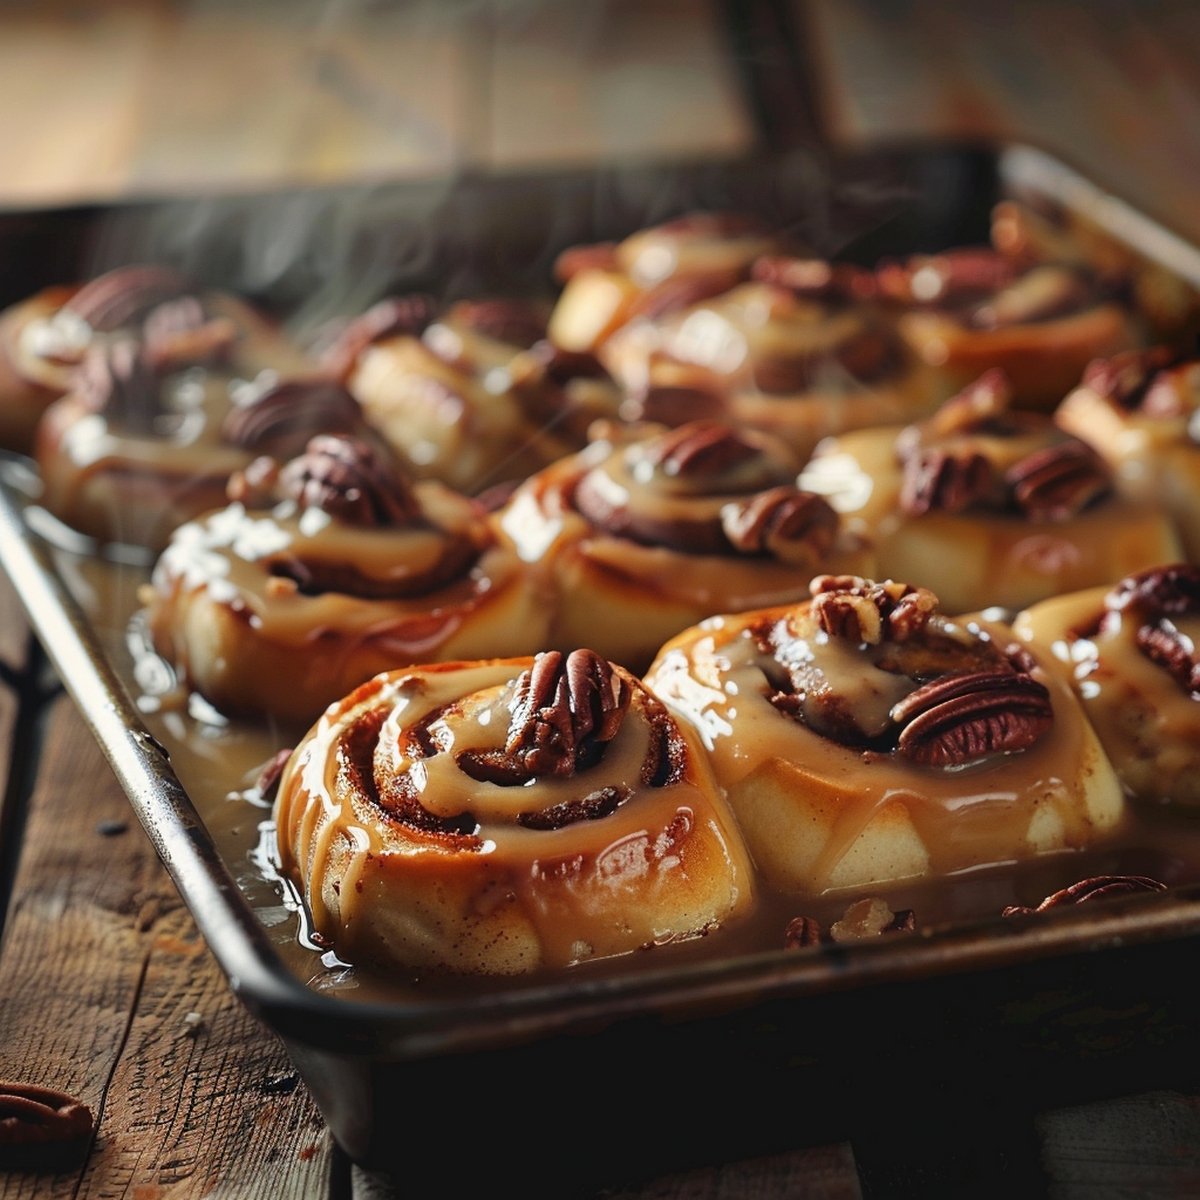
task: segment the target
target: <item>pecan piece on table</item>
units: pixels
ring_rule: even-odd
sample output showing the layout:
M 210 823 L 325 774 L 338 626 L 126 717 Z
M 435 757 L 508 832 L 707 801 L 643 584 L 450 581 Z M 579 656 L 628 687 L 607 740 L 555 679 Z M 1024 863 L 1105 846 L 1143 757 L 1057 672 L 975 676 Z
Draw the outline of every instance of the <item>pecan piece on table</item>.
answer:
M 1080 880 L 1047 896 L 1035 907 L 1016 905 L 1007 906 L 1002 911 L 1003 916 L 1025 915 L 1110 897 L 1138 893 L 1159 892 L 1167 890 L 1167 885 L 1148 876 L 1132 875 L 1101 875 Z
M 1048 689 L 1030 675 L 1003 671 L 988 671 L 940 677 L 918 688 L 893 707 L 891 717 L 902 726 L 896 748 L 904 756 L 922 764 L 936 766 L 961 765 L 992 754 L 1023 750 L 1033 745 L 1049 729 L 1054 719 Z
M 86 1146 L 94 1131 L 94 1118 L 89 1106 L 60 1090 L 18 1081 L 0 1081 L 0 1166 L 9 1165 L 58 1167 L 72 1150 L 80 1150 Z

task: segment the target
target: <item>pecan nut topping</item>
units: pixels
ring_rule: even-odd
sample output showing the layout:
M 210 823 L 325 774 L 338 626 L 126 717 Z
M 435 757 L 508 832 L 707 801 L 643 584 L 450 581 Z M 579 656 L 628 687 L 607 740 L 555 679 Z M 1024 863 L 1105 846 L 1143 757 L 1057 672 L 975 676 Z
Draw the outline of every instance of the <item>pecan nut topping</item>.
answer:
M 139 344 L 131 339 L 123 339 L 104 345 L 98 344 L 89 348 L 81 365 L 77 385 L 80 397 L 88 408 L 140 433 L 152 433 L 157 418 L 162 415 L 160 380 L 146 359 Z
M 409 525 L 423 520 L 421 507 L 412 487 L 396 465 L 384 458 L 383 454 L 368 442 L 347 436 L 320 435 L 311 439 L 304 454 L 288 463 L 281 471 L 279 481 L 283 493 L 302 507 L 318 508 L 349 523 L 366 527 Z
M 667 432 L 647 445 L 643 457 L 668 476 L 685 479 L 701 479 L 707 482 L 735 474 L 738 468 L 757 459 L 760 450 L 744 438 L 731 426 L 720 422 L 695 421 Z
M 1105 599 L 1106 614 L 1103 623 L 1126 614 L 1138 623 L 1134 636 L 1135 643 L 1143 655 L 1166 671 L 1187 694 L 1200 698 L 1200 651 L 1193 639 L 1179 627 L 1178 618 L 1200 614 L 1200 568 L 1183 563 L 1154 568 L 1128 577 L 1109 592 Z
M 904 261 L 884 261 L 877 270 L 878 287 L 884 296 L 901 303 L 943 308 L 979 301 L 1011 283 L 1017 276 L 1016 266 L 1010 259 L 987 247 L 963 247 L 932 255 L 916 255 Z
M 191 293 L 191 285 L 180 273 L 168 267 L 150 264 L 120 267 L 99 276 L 82 286 L 64 305 L 71 313 L 85 321 L 93 331 L 108 333 L 137 326 L 156 306 Z
M 756 260 L 751 269 L 751 279 L 783 288 L 800 297 L 847 303 L 857 303 L 874 298 L 877 292 L 877 280 L 870 271 L 847 263 L 832 263 L 826 260 L 799 258 L 780 255 L 767 255 Z
M 899 503 L 906 514 L 919 515 L 936 510 L 956 514 L 995 495 L 997 482 L 994 469 L 989 459 L 979 452 L 968 450 L 953 452 L 928 448 L 910 455 L 905 459 Z
M 1048 321 L 1076 310 L 1087 302 L 1090 292 L 1089 285 L 1078 271 L 1059 265 L 1046 265 L 1033 268 L 1002 289 L 990 300 L 978 306 L 972 315 L 972 323 L 983 329 L 998 329 L 1020 324 Z
M 1182 415 L 1176 411 L 1161 412 L 1161 402 L 1151 406 L 1150 396 L 1162 374 L 1186 360 L 1176 348 L 1164 345 L 1142 350 L 1123 351 L 1107 359 L 1096 359 L 1088 365 L 1082 377 L 1082 384 L 1119 408 L 1128 412 L 1154 410 L 1150 415 L 1173 416 Z M 1172 407 L 1178 407 L 1177 396 Z
M 311 438 L 319 434 L 354 434 L 364 428 L 365 420 L 357 400 L 340 384 L 332 380 L 317 378 L 271 380 L 246 392 L 228 412 L 222 424 L 221 435 L 227 442 L 251 452 L 285 458 L 300 452 Z
M 1029 748 L 1048 731 L 1054 720 L 1048 689 L 1030 675 L 1000 670 L 945 676 L 920 686 L 892 708 L 892 719 L 902 727 L 896 744 L 899 754 L 925 765 L 939 766 L 960 765 L 996 754 L 1016 752 Z
M 448 321 L 496 341 L 527 349 L 546 337 L 546 324 L 544 316 L 534 305 L 515 298 L 494 298 L 482 300 L 460 301 L 453 306 L 447 316 Z
M 1002 916 L 1026 915 L 1111 897 L 1140 893 L 1161 892 L 1167 890 L 1167 885 L 1151 877 L 1138 875 L 1101 875 L 1080 880 L 1047 896 L 1035 907 L 1016 905 L 1007 906 L 1002 911 Z
M 832 550 L 838 534 L 840 516 L 823 497 L 791 487 L 777 487 L 757 494 L 747 499 L 726 505 L 721 512 L 723 530 L 733 547 L 743 553 L 753 555 L 770 555 L 783 562 L 804 563 L 821 559 Z
M 853 576 L 819 575 L 811 581 L 810 590 L 813 596 L 813 610 L 821 629 L 831 637 L 875 645 L 885 640 L 902 642 L 920 633 L 937 607 L 937 597 L 927 589 L 893 581 L 874 582 Z
M 0 1081 L 0 1150 L 18 1150 L 77 1141 L 90 1137 L 94 1128 L 94 1117 L 89 1107 L 77 1099 L 59 1090 L 17 1081 Z
M 580 649 L 566 656 L 556 651 L 539 654 L 532 667 L 519 678 L 511 708 L 511 721 L 504 753 L 517 759 L 529 776 L 571 775 L 598 759 L 621 726 L 631 701 L 629 686 L 608 661 L 590 650 Z
M 1112 492 L 1110 474 L 1096 451 L 1077 439 L 1068 439 L 1035 451 L 1012 466 L 1005 475 L 1019 509 L 1036 521 L 1060 521 L 1074 516 Z

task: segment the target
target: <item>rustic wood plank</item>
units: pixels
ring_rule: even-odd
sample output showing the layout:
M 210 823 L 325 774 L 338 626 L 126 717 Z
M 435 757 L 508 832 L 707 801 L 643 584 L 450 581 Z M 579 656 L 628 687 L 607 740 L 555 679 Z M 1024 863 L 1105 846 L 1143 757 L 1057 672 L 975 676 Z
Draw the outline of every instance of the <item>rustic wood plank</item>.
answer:
M 1200 1097 L 1169 1091 L 1157 1091 L 1063 1109 L 1044 1115 L 1038 1123 L 1053 1200 L 1169 1200 L 1200 1195 Z
M 281 1048 L 234 999 L 85 725 L 70 700 L 58 700 L 51 715 L 42 770 L 32 799 L 0 962 L 0 1075 L 63 1088 L 87 1102 L 99 1116 L 98 1138 L 83 1168 L 53 1176 L 0 1173 L 0 1194 L 8 1200 L 49 1197 L 309 1197 L 325 1195 L 333 1152 L 323 1122 Z

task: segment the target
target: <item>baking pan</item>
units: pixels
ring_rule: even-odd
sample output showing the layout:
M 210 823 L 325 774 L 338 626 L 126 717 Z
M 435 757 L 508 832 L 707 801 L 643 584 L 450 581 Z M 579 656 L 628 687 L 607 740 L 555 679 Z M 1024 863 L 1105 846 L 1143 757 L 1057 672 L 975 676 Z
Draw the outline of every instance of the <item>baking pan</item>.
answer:
M 352 970 L 302 944 L 294 902 L 261 871 L 253 836 L 266 811 L 229 806 L 230 773 L 216 765 L 239 731 L 220 727 L 199 754 L 173 739 L 172 726 L 139 706 L 146 682 L 136 678 L 136 586 L 147 564 L 104 560 L 56 535 L 37 506 L 38 480 L 27 461 L 11 455 L 0 464 L 0 556 L 43 644 L 103 749 L 237 996 L 283 1041 L 342 1148 L 360 1165 L 392 1172 L 437 1169 L 454 1188 L 512 1181 L 559 1196 L 626 1177 L 847 1137 L 870 1127 L 948 1138 L 1000 1107 L 1036 1107 L 1169 1083 L 1200 1044 L 1196 1006 L 1177 981 L 1200 939 L 1200 865 L 1167 891 L 1017 921 L 980 916 L 903 936 L 806 952 L 762 951 L 725 959 L 681 956 L 600 974 L 458 992 L 390 995 L 356 987 Z M 1200 251 L 1036 148 L 910 144 L 839 156 L 806 150 L 750 161 L 614 166 L 595 170 L 431 181 L 0 213 L 0 303 L 129 261 L 157 259 L 254 298 L 300 324 L 359 308 L 389 289 L 434 289 L 445 298 L 498 290 L 547 291 L 554 252 L 570 244 L 614 237 L 694 207 L 744 208 L 790 228 L 820 254 L 863 260 L 986 240 L 991 206 L 1005 195 L 1063 209 L 1098 235 L 1200 290 Z

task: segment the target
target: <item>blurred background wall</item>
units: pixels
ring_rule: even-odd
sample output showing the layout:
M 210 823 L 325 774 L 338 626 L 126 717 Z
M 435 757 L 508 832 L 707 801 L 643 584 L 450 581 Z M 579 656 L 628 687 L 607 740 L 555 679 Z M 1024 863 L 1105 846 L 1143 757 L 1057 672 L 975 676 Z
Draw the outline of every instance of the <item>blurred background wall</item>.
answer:
M 1200 237 L 1194 196 L 1200 183 L 1200 5 L 1191 0 L 728 0 L 410 0 L 0 0 L 0 205 L 17 206 L 141 194 L 436 173 L 470 167 L 532 166 L 606 158 L 737 154 L 755 145 L 764 121 L 745 91 L 747 56 L 771 57 L 737 40 L 750 22 L 786 21 L 803 56 L 792 88 L 783 80 L 767 117 L 808 137 L 806 119 L 837 144 L 906 136 L 985 136 L 1043 144 L 1187 235 Z

